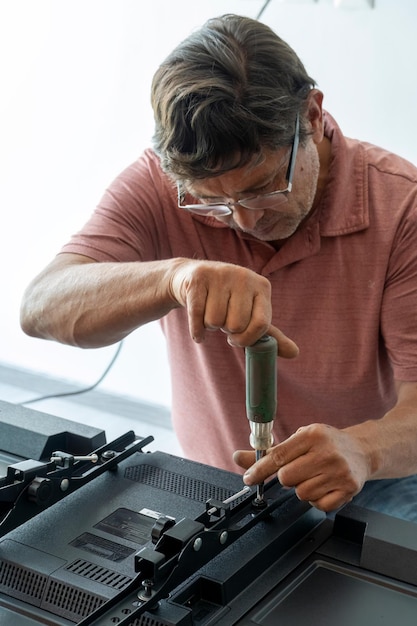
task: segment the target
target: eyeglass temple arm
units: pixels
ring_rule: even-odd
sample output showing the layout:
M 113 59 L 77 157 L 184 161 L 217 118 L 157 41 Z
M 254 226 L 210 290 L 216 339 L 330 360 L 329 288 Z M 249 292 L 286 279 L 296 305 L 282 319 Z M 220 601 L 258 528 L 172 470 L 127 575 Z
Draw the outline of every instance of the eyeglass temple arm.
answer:
M 292 180 L 293 178 L 299 142 L 299 132 L 300 126 L 299 113 L 297 113 L 294 138 L 292 147 L 291 152 L 289 164 L 287 174 L 287 178 L 289 190 L 290 192 L 292 188 Z

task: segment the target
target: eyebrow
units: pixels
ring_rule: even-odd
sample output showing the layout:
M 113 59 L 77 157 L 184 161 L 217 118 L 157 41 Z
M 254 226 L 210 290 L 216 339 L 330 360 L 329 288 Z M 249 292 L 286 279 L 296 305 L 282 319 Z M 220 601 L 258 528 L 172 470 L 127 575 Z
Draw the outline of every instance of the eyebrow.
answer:
M 236 194 L 244 197 L 253 194 L 267 186 L 274 180 L 276 174 L 266 177 L 262 182 L 258 183 L 254 186 L 237 191 L 236 190 Z M 203 200 L 206 200 L 222 198 L 222 196 L 210 196 L 212 195 L 199 194 L 194 191 L 190 191 L 189 193 L 196 198 Z
M 250 187 L 241 190 L 237 190 L 236 194 L 243 197 L 247 197 L 251 194 L 256 194 L 260 190 L 269 185 L 279 173 L 280 169 L 285 166 L 285 162 L 288 157 L 287 153 L 286 155 L 281 158 L 278 164 L 277 169 L 272 172 L 268 172 L 261 181 Z M 191 189 L 189 190 L 185 189 L 189 194 L 198 199 L 205 200 L 214 200 L 222 198 L 222 196 L 214 196 L 202 194 L 197 193 Z

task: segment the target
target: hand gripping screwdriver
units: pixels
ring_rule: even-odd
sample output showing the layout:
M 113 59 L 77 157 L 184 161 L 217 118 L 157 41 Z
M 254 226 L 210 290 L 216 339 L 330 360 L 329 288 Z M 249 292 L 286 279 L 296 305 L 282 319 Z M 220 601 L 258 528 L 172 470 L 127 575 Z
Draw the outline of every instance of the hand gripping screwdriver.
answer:
M 277 357 L 278 349 L 277 342 L 273 337 L 265 335 L 254 344 L 245 349 L 246 359 L 246 411 L 250 426 L 250 445 L 255 449 L 257 461 L 264 456 L 266 450 L 272 446 L 273 442 L 272 430 L 277 408 Z M 264 504 L 264 487 L 263 483 L 257 486 L 257 496 L 255 502 L 258 506 Z

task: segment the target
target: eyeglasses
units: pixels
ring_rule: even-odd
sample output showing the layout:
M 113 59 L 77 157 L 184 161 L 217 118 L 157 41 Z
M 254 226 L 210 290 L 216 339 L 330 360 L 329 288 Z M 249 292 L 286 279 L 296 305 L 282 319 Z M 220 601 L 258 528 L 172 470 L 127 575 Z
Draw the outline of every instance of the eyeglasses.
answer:
M 179 183 L 177 183 L 178 202 L 178 207 L 196 214 L 204 216 L 227 216 L 232 214 L 232 207 L 238 205 L 248 209 L 260 209 L 275 208 L 287 201 L 287 194 L 291 192 L 296 159 L 299 142 L 299 114 L 297 113 L 295 128 L 295 132 L 290 154 L 289 163 L 286 174 L 287 186 L 285 189 L 275 191 L 246 198 L 233 202 L 202 203 L 196 204 L 183 204 L 186 194 L 181 188 Z

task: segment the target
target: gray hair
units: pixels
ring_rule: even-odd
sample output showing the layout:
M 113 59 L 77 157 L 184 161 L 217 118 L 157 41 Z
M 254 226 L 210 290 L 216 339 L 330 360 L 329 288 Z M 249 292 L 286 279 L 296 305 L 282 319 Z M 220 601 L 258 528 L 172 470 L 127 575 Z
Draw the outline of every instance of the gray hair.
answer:
M 253 19 L 230 14 L 208 20 L 202 27 L 178 45 L 157 70 L 152 81 L 151 99 L 155 118 L 154 149 L 160 158 L 162 167 L 172 178 L 183 181 L 214 176 L 244 165 L 265 148 L 276 149 L 290 144 L 293 139 L 296 115 L 300 111 L 315 83 L 308 75 L 301 61 L 292 48 L 267 26 Z M 304 141 L 307 135 L 301 119 L 300 142 Z

